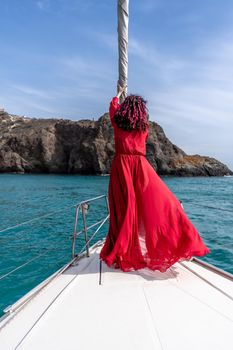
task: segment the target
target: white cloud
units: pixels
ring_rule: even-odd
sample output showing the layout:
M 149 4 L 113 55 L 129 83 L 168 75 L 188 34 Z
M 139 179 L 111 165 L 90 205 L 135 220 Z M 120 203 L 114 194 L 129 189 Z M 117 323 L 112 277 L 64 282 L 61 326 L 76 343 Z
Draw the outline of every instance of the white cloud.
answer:
M 106 61 L 101 61 L 100 59 L 82 57 L 81 55 L 77 56 L 64 57 L 58 60 L 58 63 L 60 63 L 62 69 L 63 66 L 63 70 L 66 70 L 67 74 L 71 72 L 73 76 L 78 77 L 84 77 L 93 78 L 93 80 L 97 78 L 100 79 L 104 79 L 109 75 L 110 69 L 110 64 Z
M 1 95 L 0 102 L 9 113 L 21 114 L 25 114 L 29 116 L 50 117 L 56 117 L 61 116 L 74 119 L 98 117 L 107 111 L 109 100 L 113 93 L 111 90 L 112 82 L 116 81 L 115 73 L 112 66 L 112 62 L 105 59 L 99 59 L 96 57 L 73 56 L 53 57 L 50 54 L 47 58 L 41 56 L 40 59 L 44 61 L 48 59 L 54 70 L 50 70 L 50 81 L 43 84 L 43 79 L 39 82 L 35 82 L 31 84 L 18 81 L 18 83 L 9 81 L 2 82 L 5 88 Z
M 55 13 L 61 15 L 65 14 L 67 12 L 74 12 L 78 13 L 83 12 L 81 13 L 86 12 L 95 4 L 95 0 L 84 0 L 86 1 L 80 0 L 51 0 L 37 0 L 36 2 L 36 6 L 42 11 L 50 12 Z
M 174 143 L 181 147 L 187 152 L 205 154 L 223 158 L 223 154 L 228 156 L 223 159 L 233 166 L 233 151 L 228 151 L 233 149 L 233 68 L 232 64 L 233 58 L 233 46 L 231 40 L 225 37 L 212 40 L 203 39 L 198 48 L 181 56 L 163 53 L 154 47 L 153 43 L 142 43 L 134 38 L 130 43 L 130 54 L 134 62 L 134 72 L 137 66 L 137 76 L 129 76 L 129 87 L 141 92 L 148 101 L 151 119 L 160 123 Z M 223 148 L 227 151 L 224 153 Z
M 136 0 L 136 1 L 134 0 L 133 3 L 140 12 L 147 13 L 151 13 L 151 12 L 156 10 L 162 6 L 163 4 L 162 0 Z
M 16 85 L 12 84 L 11 87 L 17 91 L 23 94 L 41 98 L 45 99 L 49 99 L 50 100 L 54 98 L 51 93 L 47 93 L 49 92 L 42 89 L 37 89 L 34 87 L 22 85 Z
M 32 117 L 41 117 L 42 115 L 47 116 L 45 117 L 51 116 L 55 113 L 55 109 L 54 106 L 47 105 L 45 101 L 37 101 L 36 99 L 32 98 L 27 98 L 29 97 L 22 94 L 10 96 L 6 94 L 6 95 L 3 94 L 0 99 L 0 104 L 4 106 L 8 113 L 12 114 L 25 115 Z M 28 114 L 29 109 L 30 113 Z
M 38 0 L 37 2 L 36 0 L 36 6 L 40 9 L 38 10 L 44 11 L 48 10 L 50 6 L 50 0 Z
M 88 38 L 97 42 L 99 43 L 97 44 L 102 46 L 101 47 L 105 49 L 107 48 L 111 50 L 117 57 L 118 51 L 118 42 L 117 35 L 116 35 L 109 33 L 91 30 L 90 28 L 86 28 L 85 30 L 85 34 Z

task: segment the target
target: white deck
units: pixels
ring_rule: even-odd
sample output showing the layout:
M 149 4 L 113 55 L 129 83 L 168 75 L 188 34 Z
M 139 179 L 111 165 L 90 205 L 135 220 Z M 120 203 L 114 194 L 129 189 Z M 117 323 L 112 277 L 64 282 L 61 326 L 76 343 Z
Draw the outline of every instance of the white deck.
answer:
M 208 350 L 233 350 L 233 301 L 213 286 L 219 288 L 229 295 L 233 296 L 233 285 L 232 281 L 199 265 L 195 262 L 187 261 L 173 265 L 166 273 L 154 272 L 146 269 L 135 272 L 126 273 L 108 268 L 103 262 L 102 267 L 102 284 L 99 285 L 99 247 L 91 251 L 91 258 L 84 258 L 79 261 L 78 265 L 70 267 L 46 286 L 18 312 L 3 319 L 0 326 L 4 326 L 0 332 L 0 349 L 48 350 L 73 349 L 129 350 L 133 349 L 144 350 L 158 349 L 171 350 Z M 190 269 L 204 277 L 206 281 L 194 274 Z

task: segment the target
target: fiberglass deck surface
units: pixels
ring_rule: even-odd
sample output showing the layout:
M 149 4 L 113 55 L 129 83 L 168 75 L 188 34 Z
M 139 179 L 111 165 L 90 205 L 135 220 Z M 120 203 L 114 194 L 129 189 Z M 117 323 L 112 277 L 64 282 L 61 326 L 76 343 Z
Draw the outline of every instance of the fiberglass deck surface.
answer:
M 219 288 L 232 295 L 233 290 L 231 281 L 191 261 L 187 261 L 173 265 L 166 273 L 155 272 L 146 269 L 128 273 L 108 268 L 103 262 L 102 267 L 102 284 L 99 285 L 99 254 L 100 247 L 93 249 L 90 257 L 81 259 L 77 265 L 70 267 L 41 291 L 5 325 L 0 333 L 0 348 L 5 350 L 12 349 L 36 350 L 83 349 L 120 350 L 143 349 L 188 350 L 205 349 L 218 350 L 222 348 L 226 350 L 233 348 L 232 338 L 233 330 L 233 303 L 231 299 L 188 269 L 191 269 Z

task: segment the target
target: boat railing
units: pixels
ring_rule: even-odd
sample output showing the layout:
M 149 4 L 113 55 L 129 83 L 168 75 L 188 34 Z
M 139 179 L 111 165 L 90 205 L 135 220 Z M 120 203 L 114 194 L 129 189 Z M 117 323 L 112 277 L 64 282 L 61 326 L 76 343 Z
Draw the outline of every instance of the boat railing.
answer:
M 90 243 L 96 235 L 97 233 L 109 218 L 109 205 L 108 196 L 106 193 L 105 195 L 101 195 L 78 203 L 76 207 L 73 238 L 72 245 L 72 259 L 79 256 L 86 250 L 86 256 L 89 257 L 90 253 L 89 254 Z M 91 203 L 98 200 L 103 199 L 104 197 L 106 205 L 107 211 L 107 215 L 99 220 L 93 224 L 89 226 L 87 226 L 87 217 Z M 83 233 L 85 240 L 85 244 L 77 254 L 76 253 L 76 242 L 78 237 L 82 235 Z M 78 225 L 79 221 L 80 212 L 81 212 L 83 224 L 83 229 L 77 232 Z M 94 232 L 89 238 L 88 232 L 89 234 L 89 230 L 94 228 L 96 228 Z
M 76 206 L 75 214 L 74 231 L 70 238 L 72 239 L 72 259 L 53 274 L 43 281 L 29 292 L 25 296 L 21 298 L 12 305 L 10 305 L 3 310 L 5 315 L 1 317 L 1 321 L 8 314 L 14 312 L 18 310 L 30 300 L 41 290 L 51 282 L 55 278 L 65 271 L 69 266 L 76 264 L 79 259 L 85 256 L 89 256 L 90 243 L 109 218 L 109 208 L 108 195 L 104 194 L 96 197 L 81 201 L 75 205 L 70 206 L 72 207 Z M 107 215 L 88 226 L 87 223 L 87 217 L 91 204 L 102 199 L 105 201 L 107 211 Z M 35 257 L 22 264 L 21 264 L 4 275 L 0 276 L 0 280 L 4 279 L 16 271 L 26 266 L 35 260 L 49 252 L 55 249 L 51 249 L 39 254 Z M 13 228 L 22 226 L 26 224 L 34 222 L 43 217 L 53 216 L 54 212 L 52 212 L 16 225 L 7 228 L 2 230 L 3 233 Z M 76 246 L 77 238 L 83 234 L 84 235 L 85 243 L 82 247 L 80 251 L 76 254 Z M 77 232 L 78 226 L 80 219 L 80 213 L 81 211 L 83 225 L 83 229 Z M 89 236 L 89 231 L 95 227 L 95 231 Z M 98 241 L 91 246 L 94 247 L 103 241 Z M 58 212 L 62 210 L 58 210 Z
M 72 239 L 72 260 L 78 260 L 75 258 L 82 256 L 86 248 L 86 255 L 89 256 L 90 243 L 94 238 L 99 231 L 109 218 L 109 208 L 108 195 L 104 194 L 96 197 L 85 200 L 80 202 L 75 205 L 69 206 L 60 210 L 57 210 L 56 213 L 63 211 L 68 208 L 76 207 L 75 216 L 74 230 L 73 234 L 70 238 Z M 89 209 L 91 203 L 101 199 L 105 199 L 106 206 L 107 210 L 107 215 L 101 219 L 87 227 L 87 216 Z M 48 253 L 58 249 L 51 248 L 41 252 L 32 258 L 16 267 L 4 274 L 0 276 L 0 281 L 6 278 L 16 271 L 24 267 Z M 0 230 L 0 233 L 6 232 L 15 228 L 22 226 L 33 223 L 43 218 L 48 217 L 54 215 L 55 212 L 51 212 L 46 214 L 15 225 L 4 229 Z M 78 253 L 76 253 L 76 242 L 78 237 L 82 235 L 84 234 L 85 241 L 84 245 Z M 83 225 L 83 229 L 77 232 L 80 210 L 82 214 Z M 94 228 L 96 228 L 89 238 L 88 232 Z M 17 239 L 24 239 L 24 237 L 20 237 L 22 238 Z

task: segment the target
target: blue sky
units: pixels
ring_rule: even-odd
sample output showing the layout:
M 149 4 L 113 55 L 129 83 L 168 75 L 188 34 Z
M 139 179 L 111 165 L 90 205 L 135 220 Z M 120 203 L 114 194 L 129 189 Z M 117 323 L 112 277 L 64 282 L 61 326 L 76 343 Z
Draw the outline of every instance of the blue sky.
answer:
M 229 0 L 130 0 L 129 40 L 129 92 L 143 95 L 148 101 L 150 119 L 158 122 L 171 140 L 189 154 L 201 154 L 215 157 L 233 168 L 233 2 Z M 33 117 L 61 117 L 76 120 L 86 118 L 97 118 L 108 110 L 109 100 L 115 93 L 117 78 L 117 37 L 116 0 L 0 0 L 1 25 L 0 34 L 1 53 L 0 58 L 0 106 L 5 108 L 8 112 Z

